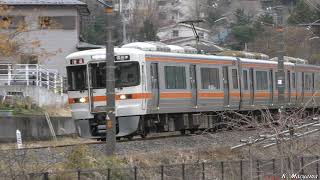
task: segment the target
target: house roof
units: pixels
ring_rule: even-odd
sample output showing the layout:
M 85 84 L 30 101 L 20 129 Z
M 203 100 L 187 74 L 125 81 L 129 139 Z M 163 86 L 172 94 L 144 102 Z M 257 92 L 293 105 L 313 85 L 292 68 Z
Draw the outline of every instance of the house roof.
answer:
M 97 0 L 98 2 L 107 7 L 112 7 L 112 3 L 108 2 L 104 0 Z
M 181 24 L 176 24 L 165 27 L 163 27 L 158 30 L 159 32 L 164 31 L 168 29 L 173 29 L 173 28 L 181 26 L 184 27 L 192 29 L 192 26 L 188 24 L 187 24 L 179 23 Z M 204 31 L 208 33 L 210 32 L 209 30 L 195 26 L 195 29 L 199 31 Z
M 90 12 L 87 7 L 87 4 L 78 0 L 0 0 L 0 4 L 2 5 L 19 6 L 73 6 L 77 7 L 78 11 L 79 11 L 80 15 L 85 15 L 85 16 L 90 14 Z
M 0 0 L 0 4 L 13 5 L 55 5 L 53 6 L 62 5 L 85 5 L 87 4 L 78 0 Z

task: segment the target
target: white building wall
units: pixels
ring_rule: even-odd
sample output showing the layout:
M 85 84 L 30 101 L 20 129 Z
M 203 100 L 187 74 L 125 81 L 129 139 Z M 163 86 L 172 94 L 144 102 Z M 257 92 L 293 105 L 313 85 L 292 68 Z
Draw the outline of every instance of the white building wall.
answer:
M 177 26 L 170 28 L 166 28 L 162 30 L 160 30 L 157 34 L 160 40 L 164 40 L 176 38 L 181 37 L 193 37 L 195 36 L 193 31 L 192 29 L 185 26 L 179 25 L 181 26 Z M 197 29 L 197 33 L 199 34 L 203 33 L 203 35 L 204 35 L 202 39 L 208 40 L 209 36 L 209 32 L 204 30 L 203 31 L 201 27 L 201 29 Z M 178 31 L 178 36 L 173 36 L 173 31 Z
M 22 34 L 21 36 L 26 46 L 22 51 L 27 54 L 32 53 L 39 56 L 38 60 L 40 64 L 47 65 L 49 68 L 56 69 L 64 76 L 66 75 L 66 62 L 65 57 L 69 54 L 73 52 L 77 51 L 76 46 L 79 41 L 79 15 L 76 7 L 55 7 L 47 6 L 42 8 L 28 7 L 15 7 L 11 13 L 12 15 L 25 16 L 25 20 L 27 24 L 30 31 Z M 71 30 L 57 29 L 40 29 L 38 23 L 38 18 L 41 16 L 75 16 L 76 23 L 75 24 L 75 29 Z M 30 48 L 29 42 L 34 42 L 39 40 L 40 46 L 34 49 Z

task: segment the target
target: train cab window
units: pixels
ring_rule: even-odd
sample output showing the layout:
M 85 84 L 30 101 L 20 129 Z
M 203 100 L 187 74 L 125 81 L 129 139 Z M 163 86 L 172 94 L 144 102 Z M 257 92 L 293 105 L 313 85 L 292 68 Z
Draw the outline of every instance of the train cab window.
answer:
M 220 85 L 219 70 L 218 68 L 202 68 L 200 69 L 201 73 L 201 83 L 202 89 L 206 89 L 213 90 L 220 89 Z
M 256 89 L 259 90 L 268 90 L 268 72 L 266 71 L 256 71 L 256 85 L 257 85 Z
M 237 69 L 232 69 L 232 75 L 233 89 L 238 89 L 238 80 Z
M 73 66 L 67 67 L 68 85 L 68 90 L 71 91 L 76 91 L 83 90 L 87 89 L 86 68 L 86 66 L 84 65 L 80 66 Z
M 186 76 L 185 67 L 181 66 L 166 66 L 164 67 L 165 73 L 165 83 L 166 89 L 186 89 Z
M 115 87 L 118 88 L 136 86 L 140 84 L 140 72 L 139 63 L 137 62 L 119 62 L 115 63 L 116 68 L 115 71 Z M 94 63 L 96 64 L 91 64 L 91 70 L 90 68 L 91 76 L 92 88 L 99 89 L 103 88 L 102 89 L 106 88 L 106 77 L 105 73 L 106 71 L 105 67 L 105 63 Z
M 247 70 L 243 70 L 243 80 L 244 90 L 248 90 L 248 71 Z

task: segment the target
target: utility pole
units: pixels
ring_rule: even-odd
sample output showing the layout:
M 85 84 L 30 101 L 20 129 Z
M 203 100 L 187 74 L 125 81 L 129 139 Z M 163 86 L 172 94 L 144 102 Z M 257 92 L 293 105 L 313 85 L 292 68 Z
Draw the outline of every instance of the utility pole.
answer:
M 283 8 L 282 6 L 276 6 L 275 8 L 277 16 L 276 22 L 277 40 L 277 46 L 278 52 L 277 50 L 278 58 L 278 68 L 277 77 L 278 97 L 278 102 L 280 105 L 280 113 L 283 112 L 285 103 L 285 81 L 284 62 L 284 45 L 285 47 L 284 40 L 284 33 L 283 18 L 282 14 Z
M 113 155 L 115 151 L 116 141 L 116 133 L 115 100 L 115 74 L 114 53 L 114 49 L 112 37 L 113 23 L 112 21 L 113 17 L 113 4 L 112 0 L 105 0 L 105 4 L 106 28 L 106 119 L 105 117 L 106 123 L 106 154 L 109 155 Z
M 199 8 L 200 10 L 199 4 L 199 0 L 195 0 L 195 6 L 196 10 L 195 8 L 196 12 L 196 19 L 199 19 L 200 17 L 199 18 L 200 14 Z

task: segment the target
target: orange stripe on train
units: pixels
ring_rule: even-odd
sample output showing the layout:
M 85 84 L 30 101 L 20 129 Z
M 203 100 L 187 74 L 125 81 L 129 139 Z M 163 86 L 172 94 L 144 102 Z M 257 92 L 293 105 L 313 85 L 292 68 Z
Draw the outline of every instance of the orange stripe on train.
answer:
M 208 60 L 192 59 L 183 59 L 171 58 L 155 57 L 146 57 L 145 60 L 148 61 L 160 61 L 171 62 L 169 61 L 176 62 L 184 62 L 188 63 L 205 64 L 225 64 L 232 65 L 234 61 L 229 61 L 213 60 Z

